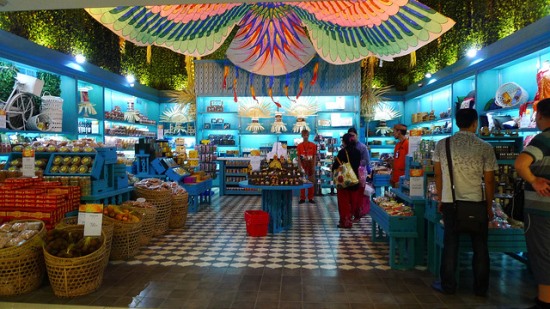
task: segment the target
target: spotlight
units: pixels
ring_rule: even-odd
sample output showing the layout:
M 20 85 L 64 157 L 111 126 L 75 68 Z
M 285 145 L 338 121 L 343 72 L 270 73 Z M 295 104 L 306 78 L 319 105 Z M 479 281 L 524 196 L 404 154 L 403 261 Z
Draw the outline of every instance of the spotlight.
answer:
M 136 80 L 134 76 L 131 74 L 130 74 L 126 76 L 126 79 L 128 83 L 129 83 L 131 87 L 133 87 Z
M 467 57 L 472 58 L 476 56 L 477 55 L 477 51 L 479 51 L 475 48 L 470 48 L 467 52 L 467 54 L 466 52 Z
M 75 57 L 76 62 L 80 64 L 84 64 L 82 63 L 86 62 L 86 58 L 85 56 L 81 54 L 77 54 Z
M 429 79 L 430 78 L 432 77 L 432 74 L 428 72 L 428 73 L 425 74 L 425 77 Z

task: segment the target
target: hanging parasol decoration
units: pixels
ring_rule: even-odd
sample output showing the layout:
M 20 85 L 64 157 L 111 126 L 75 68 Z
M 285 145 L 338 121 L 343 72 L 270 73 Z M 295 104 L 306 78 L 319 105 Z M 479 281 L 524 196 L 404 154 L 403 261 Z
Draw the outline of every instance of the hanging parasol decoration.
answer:
M 209 55 L 221 47 L 235 26 L 239 27 L 227 51 L 227 58 L 240 68 L 259 75 L 272 76 L 284 75 L 304 67 L 316 54 L 331 64 L 345 64 L 357 62 L 369 56 L 375 56 L 385 61 L 409 54 L 439 37 L 454 25 L 453 20 L 416 1 L 359 0 L 352 1 L 278 2 L 203 4 L 192 4 L 149 6 L 126 6 L 86 9 L 91 16 L 123 38 L 141 46 L 157 45 L 168 48 L 176 52 L 197 57 Z
M 259 122 L 260 118 L 271 118 L 271 104 L 263 102 L 258 102 L 250 98 L 246 98 L 239 101 L 239 109 L 238 113 L 240 117 L 246 117 L 251 118 L 251 123 L 247 126 L 246 130 L 256 133 L 266 130 Z
M 288 116 L 293 116 L 297 118 L 297 122 L 295 124 L 293 128 L 293 132 L 297 133 L 301 132 L 305 129 L 310 130 L 305 118 L 309 117 L 316 116 L 318 111 L 318 107 L 317 102 L 313 99 L 309 97 L 301 97 L 296 100 L 291 100 L 287 107 L 284 107 Z

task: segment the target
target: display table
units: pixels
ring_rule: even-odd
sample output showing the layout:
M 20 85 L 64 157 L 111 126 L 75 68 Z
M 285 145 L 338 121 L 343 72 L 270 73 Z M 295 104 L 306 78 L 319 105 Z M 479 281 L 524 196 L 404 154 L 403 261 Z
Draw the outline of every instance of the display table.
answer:
M 208 179 L 197 183 L 190 183 L 186 184 L 179 182 L 179 183 L 188 193 L 189 203 L 189 207 L 188 212 L 197 212 L 200 204 L 203 203 L 211 204 L 211 199 L 212 179 Z
M 290 227 L 292 223 L 292 191 L 295 190 L 306 189 L 312 187 L 313 183 L 307 183 L 296 186 L 272 186 L 252 185 L 248 184 L 248 180 L 239 182 L 239 186 L 244 188 L 261 189 L 262 195 L 262 210 L 268 212 L 270 217 L 268 231 L 271 233 L 278 233 Z

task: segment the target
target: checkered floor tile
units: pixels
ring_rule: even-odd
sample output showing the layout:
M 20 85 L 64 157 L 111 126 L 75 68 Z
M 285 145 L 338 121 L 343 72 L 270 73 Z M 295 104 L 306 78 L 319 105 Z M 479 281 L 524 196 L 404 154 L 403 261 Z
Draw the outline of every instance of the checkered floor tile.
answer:
M 347 270 L 356 269 L 369 270 L 373 269 L 382 270 L 390 269 L 388 262 L 388 244 L 384 242 L 371 242 L 371 220 L 368 215 L 350 229 L 337 229 L 338 217 L 336 195 L 316 196 L 316 204 L 298 204 L 295 196 L 293 208 L 293 224 L 290 229 L 276 234 L 269 234 L 265 237 L 247 237 L 244 211 L 254 209 L 261 209 L 261 198 L 257 196 L 224 196 L 220 197 L 216 194 L 212 199 L 211 205 L 202 205 L 198 213 L 189 213 L 185 229 L 171 230 L 166 234 L 152 239 L 149 245 L 141 248 L 140 252 L 133 260 L 110 262 L 115 264 L 144 265 L 219 267 L 285 268 L 292 269 L 298 268 L 313 269 L 336 269 Z M 494 267 L 525 267 L 520 263 L 506 261 L 493 262 Z M 469 259 L 463 259 L 464 266 L 468 269 Z M 491 258 L 500 259 L 500 254 Z

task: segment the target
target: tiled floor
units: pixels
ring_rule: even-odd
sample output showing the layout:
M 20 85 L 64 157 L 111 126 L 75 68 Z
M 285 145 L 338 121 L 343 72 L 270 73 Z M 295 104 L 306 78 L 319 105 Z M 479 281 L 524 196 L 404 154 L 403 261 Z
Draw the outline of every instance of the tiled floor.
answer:
M 247 236 L 243 213 L 248 209 L 260 209 L 260 197 L 213 197 L 212 204 L 189 216 L 187 227 L 156 238 L 130 262 L 111 262 L 106 271 L 103 285 L 99 290 L 86 296 L 69 299 L 56 298 L 47 283 L 37 291 L 22 296 L 0 298 L 0 308 L 57 308 L 68 305 L 73 306 L 165 308 L 346 308 L 524 308 L 529 306 L 536 292 L 536 287 L 525 265 L 504 254 L 491 254 L 491 286 L 488 298 L 475 297 L 471 290 L 472 278 L 468 254 L 463 254 L 459 293 L 453 296 L 441 295 L 431 290 L 432 275 L 421 267 L 414 270 L 402 271 L 389 269 L 387 244 L 370 242 L 370 218 L 364 219 L 350 230 L 336 229 L 338 216 L 335 196 L 317 197 L 317 204 L 295 205 L 293 209 L 293 228 L 282 233 L 256 238 Z

